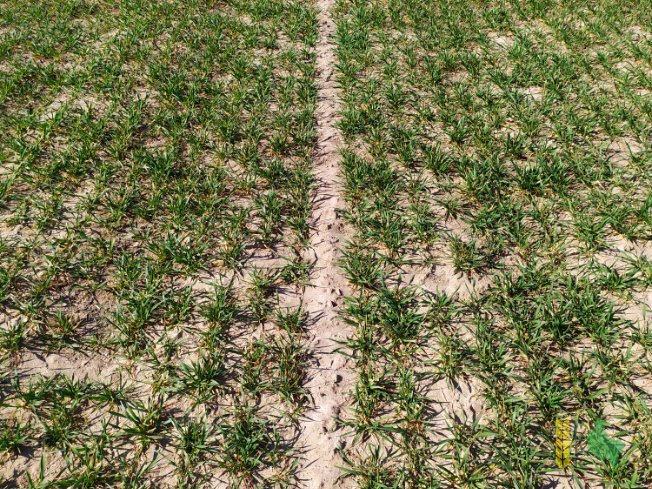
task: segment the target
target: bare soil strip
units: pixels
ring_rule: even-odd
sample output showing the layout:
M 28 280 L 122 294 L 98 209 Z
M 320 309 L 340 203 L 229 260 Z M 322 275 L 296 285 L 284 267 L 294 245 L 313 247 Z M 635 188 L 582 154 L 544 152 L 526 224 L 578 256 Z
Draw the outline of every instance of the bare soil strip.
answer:
M 333 351 L 338 347 L 337 341 L 347 338 L 351 328 L 338 318 L 338 311 L 346 295 L 350 293 L 348 282 L 341 274 L 336 264 L 340 254 L 339 249 L 344 233 L 342 220 L 338 218 L 337 211 L 345 207 L 340 197 L 338 161 L 339 157 L 338 146 L 342 140 L 336 125 L 340 105 L 334 75 L 335 56 L 332 39 L 336 27 L 329 13 L 334 4 L 334 0 L 319 0 L 316 5 L 321 9 L 318 17 L 320 37 L 317 43 L 318 105 L 316 112 L 317 128 L 317 140 L 315 154 L 315 205 L 311 223 L 313 231 L 308 259 L 316 261 L 311 283 L 304 295 L 304 306 L 310 317 L 308 331 L 312 353 L 306 388 L 313 400 L 313 407 L 301 421 L 301 434 L 297 445 L 302 452 L 298 478 L 301 486 L 311 488 L 334 487 L 336 479 L 343 473 L 336 467 L 343 465 L 338 449 L 345 446 L 344 431 L 336 426 L 335 419 L 345 407 L 348 392 L 354 381 L 354 373 L 348 364 L 348 358 Z

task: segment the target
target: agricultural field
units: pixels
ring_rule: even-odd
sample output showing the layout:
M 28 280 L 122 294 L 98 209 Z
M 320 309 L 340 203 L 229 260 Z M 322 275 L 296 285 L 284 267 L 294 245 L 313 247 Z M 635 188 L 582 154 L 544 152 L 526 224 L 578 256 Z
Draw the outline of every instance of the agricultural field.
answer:
M 478 1 L 429 2 L 340 0 L 335 8 L 337 62 L 342 104 L 339 126 L 346 141 L 340 159 L 342 188 L 347 204 L 343 217 L 353 230 L 341 261 L 343 274 L 357 289 L 341 312 L 355 331 L 342 350 L 353 357 L 358 378 L 351 392 L 351 408 L 341 423 L 355 435 L 356 445 L 344 451 L 347 473 L 362 487 L 649 487 L 652 482 L 652 333 L 645 315 L 652 298 L 652 186 L 652 31 L 650 2 Z M 573 462 L 564 472 L 555 465 L 555 418 L 569 417 L 573 426 Z M 600 457 L 588 438 L 590 429 L 608 424 L 600 436 L 624 442 L 619 458 Z
M 304 315 L 298 293 L 307 281 L 310 265 L 299 253 L 307 245 L 312 202 L 311 158 L 314 144 L 316 10 L 313 4 L 287 1 L 195 2 L 128 2 L 91 1 L 2 2 L 0 26 L 0 156 L 2 180 L 0 301 L 2 367 L 0 445 L 5 487 L 144 487 L 148 484 L 183 487 L 227 485 L 245 487 L 263 480 L 269 485 L 283 485 L 293 479 L 297 457 L 292 455 L 298 417 L 308 401 L 302 386 L 305 373 Z
M 0 488 L 298 487 L 317 488 L 644 488 L 652 486 L 652 331 L 647 310 L 652 307 L 652 1 L 443 0 L 0 0 Z M 556 464 L 556 425 L 568 422 L 570 451 Z

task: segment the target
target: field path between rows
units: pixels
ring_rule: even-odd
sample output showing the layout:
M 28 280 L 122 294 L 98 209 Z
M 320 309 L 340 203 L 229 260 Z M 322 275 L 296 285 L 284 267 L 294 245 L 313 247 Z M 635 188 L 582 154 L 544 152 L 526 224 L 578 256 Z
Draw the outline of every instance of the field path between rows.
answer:
M 345 445 L 342 428 L 335 429 L 335 418 L 339 417 L 354 381 L 354 373 L 346 357 L 333 351 L 338 347 L 337 341 L 346 339 L 351 331 L 350 327 L 337 317 L 345 296 L 350 295 L 349 285 L 336 265 L 344 232 L 342 220 L 338 218 L 337 210 L 345 208 L 340 196 L 338 161 L 341 138 L 336 125 L 340 103 L 338 98 L 334 74 L 335 56 L 333 39 L 336 25 L 329 14 L 335 0 L 319 0 L 316 5 L 320 10 L 318 17 L 319 38 L 316 48 L 318 103 L 316 112 L 317 136 L 314 163 L 315 186 L 311 244 L 307 259 L 316 261 L 310 284 L 304 294 L 304 306 L 309 314 L 308 337 L 312 351 L 306 388 L 313 402 L 312 408 L 307 411 L 301 421 L 301 432 L 297 447 L 300 451 L 299 486 L 309 488 L 334 487 L 336 479 L 343 473 L 337 467 L 343 465 L 338 449 Z

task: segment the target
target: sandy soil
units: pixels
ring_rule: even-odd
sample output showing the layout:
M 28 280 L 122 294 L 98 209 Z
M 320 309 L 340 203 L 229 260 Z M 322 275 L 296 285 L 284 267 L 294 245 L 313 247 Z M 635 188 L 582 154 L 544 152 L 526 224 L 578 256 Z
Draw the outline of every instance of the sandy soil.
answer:
M 349 442 L 342 429 L 336 426 L 335 419 L 345 407 L 348 392 L 355 382 L 355 375 L 346 357 L 335 352 L 338 340 L 343 340 L 352 332 L 350 327 L 338 318 L 338 309 L 342 304 L 343 296 L 350 293 L 347 282 L 336 266 L 342 237 L 345 233 L 342 220 L 338 218 L 337 211 L 344 208 L 337 182 L 340 136 L 334 126 L 338 118 L 339 103 L 334 76 L 335 55 L 332 38 L 336 27 L 329 13 L 334 4 L 334 0 L 318 0 L 317 5 L 320 10 L 318 17 L 320 37 L 317 43 L 318 105 L 316 112 L 317 136 L 314 173 L 316 182 L 315 208 L 312 218 L 313 231 L 308 259 L 316 261 L 310 287 L 305 290 L 304 305 L 310 315 L 309 346 L 314 349 L 306 387 L 314 403 L 301 421 L 301 432 L 297 447 L 302 455 L 297 476 L 302 487 L 312 488 L 346 487 L 346 481 L 335 482 L 342 473 L 337 467 L 344 465 L 339 452 Z

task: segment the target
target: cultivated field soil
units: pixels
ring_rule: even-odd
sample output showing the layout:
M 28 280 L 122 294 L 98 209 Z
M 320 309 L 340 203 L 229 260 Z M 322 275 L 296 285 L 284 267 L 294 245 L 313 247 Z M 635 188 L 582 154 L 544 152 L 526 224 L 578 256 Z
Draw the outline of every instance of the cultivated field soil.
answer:
M 652 83 L 652 0 L 0 0 L 0 488 L 397 488 L 652 488 Z M 570 435 L 556 460 L 559 420 L 568 420 Z

